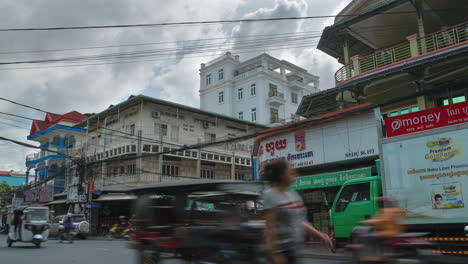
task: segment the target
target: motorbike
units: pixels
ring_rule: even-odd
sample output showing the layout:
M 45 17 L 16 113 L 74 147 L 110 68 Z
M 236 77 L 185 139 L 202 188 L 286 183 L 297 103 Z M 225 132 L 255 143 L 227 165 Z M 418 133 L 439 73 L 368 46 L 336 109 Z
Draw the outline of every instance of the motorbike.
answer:
M 112 226 L 107 236 L 108 240 L 119 239 L 131 240 L 131 235 L 133 232 L 134 228 L 130 225 L 123 226 L 118 224 L 116 224 Z
M 345 247 L 352 252 L 353 263 L 421 263 L 419 264 L 429 263 L 430 258 L 434 255 L 431 249 L 434 245 L 429 241 L 421 239 L 429 233 L 406 233 L 393 238 L 382 238 L 376 235 L 375 228 L 371 226 L 358 226 L 353 231 L 351 238 L 351 243 Z
M 24 206 L 13 209 L 13 219 L 17 219 L 16 224 L 11 226 L 7 237 L 7 244 L 9 248 L 16 242 L 33 243 L 36 247 L 40 247 L 41 243 L 47 241 L 48 238 L 49 228 L 48 218 L 49 214 L 48 207 L 32 206 Z
M 66 231 L 65 227 L 61 224 L 59 228 L 59 236 L 58 234 L 59 239 L 59 243 L 63 243 L 61 242 L 66 241 L 71 244 L 72 244 L 75 238 L 78 236 L 79 232 L 74 228 L 70 230 Z

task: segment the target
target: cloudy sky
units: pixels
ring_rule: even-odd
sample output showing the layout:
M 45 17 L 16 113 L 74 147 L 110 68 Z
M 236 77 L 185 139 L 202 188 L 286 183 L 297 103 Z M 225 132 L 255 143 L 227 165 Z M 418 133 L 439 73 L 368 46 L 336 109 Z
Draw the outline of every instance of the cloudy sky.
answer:
M 293 43 L 283 42 L 279 47 L 271 46 L 241 49 L 245 42 L 260 39 L 290 36 L 318 36 L 325 26 L 333 23 L 333 19 L 310 19 L 289 21 L 135 28 L 71 30 L 63 31 L 36 31 L 0 32 L 0 62 L 23 61 L 153 50 L 170 50 L 163 55 L 133 59 L 132 63 L 122 61 L 100 60 L 47 64 L 17 64 L 0 66 L 0 96 L 52 112 L 63 113 L 73 110 L 85 113 L 102 111 L 110 105 L 123 101 L 132 94 L 142 94 L 193 106 L 198 107 L 199 64 L 209 61 L 228 50 L 238 51 L 242 61 L 265 51 L 276 57 L 290 61 L 319 76 L 321 89 L 333 87 L 333 75 L 339 66 L 336 60 L 315 49 L 318 38 Z M 196 21 L 324 15 L 336 14 L 351 0 L 174 0 L 170 1 L 160 0 L 44 0 L 40 1 L 20 0 L 0 0 L 0 28 L 51 27 Z M 0 170 L 24 170 L 25 155 L 36 151 L 0 141 Z M 0 114 L 0 135 L 27 142 L 31 121 L 7 117 Z M 0 111 L 40 119 L 44 119 L 44 114 L 33 110 L 0 101 Z M 209 49 L 210 44 L 217 48 Z

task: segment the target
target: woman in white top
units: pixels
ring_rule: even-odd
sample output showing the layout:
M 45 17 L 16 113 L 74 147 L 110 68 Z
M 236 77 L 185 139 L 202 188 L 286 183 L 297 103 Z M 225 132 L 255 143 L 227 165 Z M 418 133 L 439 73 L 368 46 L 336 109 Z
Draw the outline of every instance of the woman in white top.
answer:
M 309 223 L 305 219 L 306 208 L 301 198 L 297 192 L 287 189 L 293 184 L 296 173 L 294 169 L 290 168 L 288 163 L 284 160 L 275 160 L 264 165 L 262 172 L 262 178 L 270 183 L 271 187 L 264 192 L 263 200 L 264 206 L 264 216 L 266 223 L 266 242 L 274 264 L 289 264 L 296 263 L 296 254 L 297 249 L 303 241 L 305 232 L 322 240 L 328 247 L 333 248 L 332 243 L 330 239 L 327 235 L 320 232 Z

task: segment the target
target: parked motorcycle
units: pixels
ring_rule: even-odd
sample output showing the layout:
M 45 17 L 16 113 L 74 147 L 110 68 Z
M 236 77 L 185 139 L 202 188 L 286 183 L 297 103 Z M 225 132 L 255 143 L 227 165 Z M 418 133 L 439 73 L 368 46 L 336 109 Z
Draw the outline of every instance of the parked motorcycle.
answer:
M 396 237 L 388 239 L 377 236 L 375 232 L 375 228 L 370 226 L 358 226 L 353 231 L 351 243 L 345 247 L 352 252 L 352 257 L 355 263 L 421 263 L 419 264 L 429 263 L 430 257 L 435 254 L 431 250 L 433 244 L 429 241 L 421 239 L 428 234 L 426 233 L 406 233 Z

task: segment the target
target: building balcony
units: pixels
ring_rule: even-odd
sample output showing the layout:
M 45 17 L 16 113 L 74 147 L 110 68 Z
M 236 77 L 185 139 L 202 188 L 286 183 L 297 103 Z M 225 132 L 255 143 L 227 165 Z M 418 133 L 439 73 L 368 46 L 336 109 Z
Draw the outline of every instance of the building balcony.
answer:
M 282 125 L 287 123 L 285 119 L 275 118 L 271 118 L 270 120 L 270 124 L 273 126 Z
M 455 49 L 461 46 L 468 44 L 468 21 L 464 23 L 429 34 L 422 37 L 418 37 L 414 35 L 407 37 L 408 41 L 389 48 L 384 49 L 363 57 L 358 55 L 351 58 L 351 62 L 345 65 L 335 73 L 335 77 L 336 85 L 339 86 L 354 78 L 385 69 L 425 57 L 431 56 L 440 52 L 444 52 L 451 49 Z
M 284 94 L 279 92 L 271 91 L 269 93 L 268 103 L 273 106 L 278 106 L 276 107 L 283 105 L 286 101 L 285 97 L 284 99 Z

